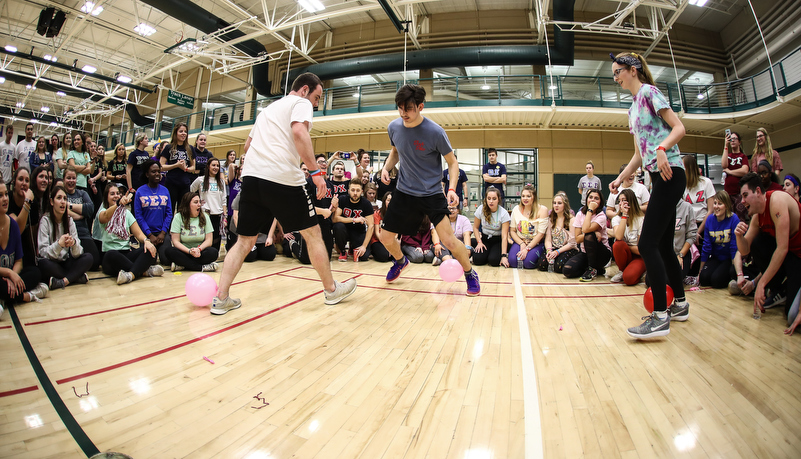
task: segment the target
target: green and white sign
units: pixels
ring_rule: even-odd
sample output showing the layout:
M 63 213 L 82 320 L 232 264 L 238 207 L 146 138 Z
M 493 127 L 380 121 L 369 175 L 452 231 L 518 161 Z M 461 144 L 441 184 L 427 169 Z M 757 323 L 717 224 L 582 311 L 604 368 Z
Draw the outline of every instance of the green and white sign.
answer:
M 167 102 L 183 107 L 191 109 L 194 109 L 194 104 L 195 98 L 191 96 L 175 91 L 170 90 L 168 92 Z

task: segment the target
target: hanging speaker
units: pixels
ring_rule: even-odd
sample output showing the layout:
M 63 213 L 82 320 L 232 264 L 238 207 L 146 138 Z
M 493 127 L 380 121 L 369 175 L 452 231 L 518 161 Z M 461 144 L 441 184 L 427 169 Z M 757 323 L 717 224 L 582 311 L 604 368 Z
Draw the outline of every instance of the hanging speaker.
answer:
M 54 7 L 48 7 L 41 11 L 37 27 L 37 33 L 48 38 L 57 36 L 64 24 L 66 17 L 65 11 L 56 11 Z
M 55 15 L 52 20 L 47 32 L 46 37 L 53 37 L 58 36 L 65 22 L 66 18 L 66 13 L 60 10 L 55 13 Z

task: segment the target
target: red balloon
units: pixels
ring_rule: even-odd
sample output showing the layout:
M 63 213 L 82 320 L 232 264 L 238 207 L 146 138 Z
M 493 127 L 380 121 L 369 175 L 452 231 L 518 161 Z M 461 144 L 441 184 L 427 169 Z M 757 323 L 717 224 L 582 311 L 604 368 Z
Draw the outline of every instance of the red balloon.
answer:
M 643 298 L 643 303 L 646 310 L 650 313 L 652 313 L 654 309 L 653 294 L 650 286 L 646 291 Z M 667 304 L 669 307 L 672 303 L 674 298 L 674 294 L 671 287 L 668 285 L 666 288 L 666 296 Z

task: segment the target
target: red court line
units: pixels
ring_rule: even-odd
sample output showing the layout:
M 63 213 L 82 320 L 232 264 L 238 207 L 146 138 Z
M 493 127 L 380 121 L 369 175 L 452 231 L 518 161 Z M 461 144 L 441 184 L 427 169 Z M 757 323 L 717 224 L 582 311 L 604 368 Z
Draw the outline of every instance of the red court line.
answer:
M 0 329 L 8 329 L 13 327 L 9 325 L 7 326 L 0 326 Z
M 127 309 L 154 304 L 179 298 L 186 296 L 184 295 L 178 295 L 176 296 L 168 297 L 141 303 L 98 311 L 94 312 L 59 318 L 26 323 L 26 326 L 36 325 L 75 319 L 124 310 Z M 261 276 L 233 283 L 232 285 L 236 285 L 280 274 L 298 269 L 299 267 L 286 270 Z
M 642 293 L 620 294 L 612 294 L 590 295 L 531 295 L 525 296 L 525 298 L 540 299 L 546 299 L 550 298 L 553 299 L 596 298 L 628 297 L 643 296 L 644 292 Z M 713 287 L 702 287 L 701 290 L 711 289 Z M 686 292 L 690 290 L 686 290 Z
M 462 293 L 450 292 L 427 291 L 404 289 L 385 287 L 370 286 L 364 285 L 359 285 L 359 287 L 383 290 L 388 290 L 405 292 L 414 293 L 420 293 L 461 296 L 465 294 Z M 483 297 L 498 298 L 512 298 L 512 296 L 506 295 L 478 295 Z M 281 274 L 282 277 L 287 277 L 299 279 L 304 280 L 315 280 L 285 274 Z M 367 274 L 361 274 L 356 277 Z
M 35 386 L 30 386 L 23 388 L 13 390 L 4 392 L 0 392 L 0 398 L 19 394 L 28 392 L 38 390 L 38 385 L 33 385 Z
M 58 385 L 62 384 L 102 373 L 151 358 L 214 336 L 239 327 L 286 308 L 319 294 L 324 291 L 321 290 L 294 301 L 266 312 L 240 322 L 202 336 L 194 338 L 154 352 L 95 370 L 55 381 Z

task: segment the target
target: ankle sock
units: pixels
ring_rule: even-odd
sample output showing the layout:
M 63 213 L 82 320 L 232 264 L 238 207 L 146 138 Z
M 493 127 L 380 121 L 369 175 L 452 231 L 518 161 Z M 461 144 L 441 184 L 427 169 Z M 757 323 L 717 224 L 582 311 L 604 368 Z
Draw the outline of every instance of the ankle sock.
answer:
M 661 320 L 664 320 L 667 316 L 667 311 L 655 311 L 656 316 Z

